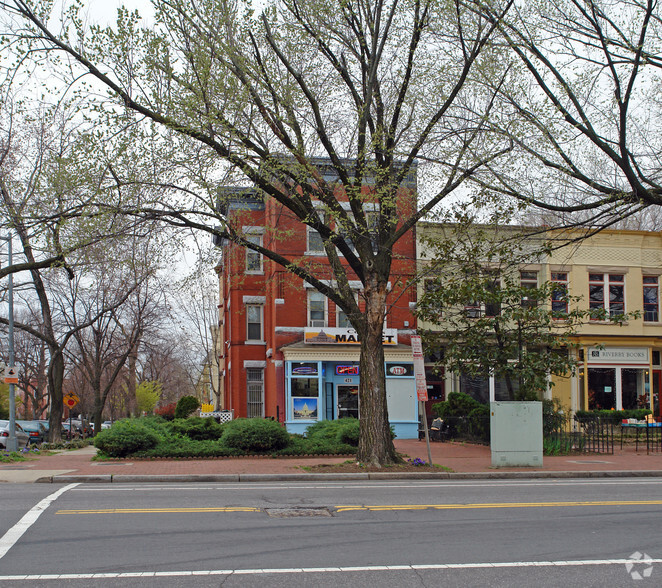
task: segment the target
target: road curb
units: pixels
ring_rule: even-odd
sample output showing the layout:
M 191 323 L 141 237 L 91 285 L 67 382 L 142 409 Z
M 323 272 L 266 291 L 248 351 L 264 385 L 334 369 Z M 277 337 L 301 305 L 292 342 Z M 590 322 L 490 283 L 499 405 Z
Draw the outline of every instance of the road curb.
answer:
M 476 480 L 487 479 L 500 480 L 594 478 L 657 477 L 662 477 L 662 470 L 638 470 L 636 471 L 586 471 L 486 472 L 444 472 L 398 473 L 394 472 L 282 474 L 187 474 L 159 475 L 132 475 L 120 474 L 98 475 L 65 475 L 47 476 L 37 479 L 36 483 L 182 483 L 274 482 L 279 481 L 337 481 L 360 480 L 378 481 L 399 479 L 404 480 Z

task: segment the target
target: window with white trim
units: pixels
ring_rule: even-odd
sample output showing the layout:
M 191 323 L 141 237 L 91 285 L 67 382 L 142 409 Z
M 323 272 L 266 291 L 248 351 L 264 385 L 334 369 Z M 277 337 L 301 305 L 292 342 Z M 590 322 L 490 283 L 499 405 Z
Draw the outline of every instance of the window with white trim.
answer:
M 256 273 L 263 273 L 263 255 L 260 253 L 246 247 L 245 270 L 247 274 Z M 249 234 L 245 236 L 246 241 L 255 245 L 262 246 L 263 242 L 263 236 L 260 234 Z
M 318 291 L 308 290 L 308 327 L 324 327 L 328 326 L 327 321 L 327 300 L 325 296 Z
M 247 392 L 247 418 L 262 418 L 265 416 L 264 403 L 264 368 L 246 368 L 246 372 L 247 384 L 246 388 Z
M 589 307 L 591 311 L 591 319 L 598 320 L 605 318 L 605 312 L 610 318 L 625 313 L 624 294 L 624 274 L 613 274 L 589 273 Z
M 644 321 L 653 322 L 659 322 L 659 276 L 643 276 L 643 303 Z
M 551 308 L 554 318 L 562 319 L 564 317 L 568 314 L 568 272 L 551 272 Z
M 246 340 L 251 341 L 263 341 L 263 309 L 262 305 L 255 305 L 251 304 L 246 306 Z
M 538 271 L 522 270 L 520 273 L 520 286 L 523 294 L 521 304 L 524 307 L 533 308 L 537 306 L 537 299 L 533 296 L 527 296 L 526 291 L 529 290 L 536 290 L 538 287 Z
M 318 253 L 322 254 L 325 253 L 324 244 L 321 236 L 318 231 L 309 226 L 307 228 L 307 253 Z M 327 223 L 327 214 L 322 210 L 316 210 L 317 213 L 322 223 Z
M 353 328 L 345 312 L 338 306 L 336 306 L 336 327 L 341 328 Z M 358 302 L 358 293 L 354 292 L 354 299 Z

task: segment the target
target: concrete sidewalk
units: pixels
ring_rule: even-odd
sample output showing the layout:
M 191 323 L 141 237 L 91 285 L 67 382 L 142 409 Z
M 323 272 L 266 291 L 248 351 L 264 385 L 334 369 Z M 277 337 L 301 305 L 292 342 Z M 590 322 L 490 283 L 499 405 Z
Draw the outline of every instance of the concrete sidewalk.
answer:
M 451 472 L 405 472 L 389 471 L 353 473 L 311 473 L 302 468 L 308 466 L 339 464 L 348 461 L 348 457 L 266 458 L 258 457 L 224 458 L 198 460 L 192 459 L 156 459 L 150 460 L 132 459 L 93 461 L 96 451 L 94 447 L 48 455 L 39 455 L 29 461 L 0 465 L 0 482 L 28 483 L 33 482 L 69 483 L 74 482 L 212 482 L 321 479 L 328 480 L 409 478 L 428 479 L 481 478 L 592 477 L 613 476 L 662 476 L 662 452 L 647 454 L 645 446 L 625 445 L 621 451 L 617 442 L 613 454 L 582 454 L 563 456 L 544 457 L 542 467 L 492 468 L 490 447 L 453 442 L 431 443 L 432 462 L 450 468 Z M 404 456 L 428 461 L 426 442 L 414 440 L 395 440 L 396 449 Z

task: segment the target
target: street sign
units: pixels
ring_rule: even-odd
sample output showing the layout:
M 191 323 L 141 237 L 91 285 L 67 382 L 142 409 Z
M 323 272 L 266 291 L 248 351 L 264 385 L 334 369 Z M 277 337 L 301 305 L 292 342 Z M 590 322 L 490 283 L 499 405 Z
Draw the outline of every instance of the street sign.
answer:
M 4 374 L 4 382 L 8 384 L 18 384 L 18 373 L 16 369 L 10 367 L 5 369 Z
M 418 400 L 423 402 L 428 400 L 427 386 L 426 382 L 423 353 L 422 348 L 422 341 L 420 336 L 416 335 L 411 336 L 411 343 L 414 367 L 414 371 L 417 394 Z
M 66 406 L 70 409 L 77 405 L 78 404 L 80 400 L 78 396 L 73 393 L 69 393 L 63 397 L 63 401 L 65 406 Z

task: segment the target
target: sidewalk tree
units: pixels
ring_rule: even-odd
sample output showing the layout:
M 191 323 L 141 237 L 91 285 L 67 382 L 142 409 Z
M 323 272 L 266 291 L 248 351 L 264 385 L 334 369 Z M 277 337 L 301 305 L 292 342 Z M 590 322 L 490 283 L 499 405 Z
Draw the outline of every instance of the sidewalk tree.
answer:
M 203 0 L 192 5 L 189 0 L 153 1 L 152 26 L 142 28 L 138 15 L 122 9 L 113 28 L 93 27 L 86 31 L 78 2 L 65 7 L 63 24 L 51 16 L 51 2 L 8 0 L 3 5 L 8 49 L 23 51 L 24 62 L 34 63 L 33 56 L 52 57 L 51 68 L 66 62 L 73 90 L 85 93 L 106 149 L 126 133 L 135 138 L 134 151 L 144 177 L 108 174 L 106 201 L 96 203 L 98 210 L 121 209 L 126 213 L 206 231 L 263 254 L 312 285 L 344 311 L 361 339 L 360 426 L 359 461 L 379 466 L 400 460 L 392 443 L 387 412 L 382 337 L 393 247 L 424 216 L 462 186 L 465 180 L 509 151 L 510 140 L 483 141 L 482 134 L 493 104 L 494 91 L 475 86 L 477 70 L 488 72 L 498 89 L 503 73 L 499 50 L 490 45 L 496 23 L 463 8 L 461 3 L 432 0 L 362 0 L 356 4 L 331 0 L 276 0 L 266 3 L 258 14 L 249 3 Z M 267 247 L 253 243 L 227 223 L 218 210 L 218 177 L 227 185 L 251 185 L 321 236 L 335 281 L 321 281 L 305 262 L 292 263 Z M 136 180 L 165 184 L 156 201 L 128 202 L 109 199 Z M 398 190 L 417 168 L 432 188 L 408 211 L 398 200 Z M 317 157 L 329 158 L 338 180 L 328 181 L 314 165 Z M 360 310 L 348 282 L 360 280 L 365 311 Z M 94 203 L 87 198 L 79 210 L 94 211 Z M 365 202 L 378 212 L 374 224 Z

